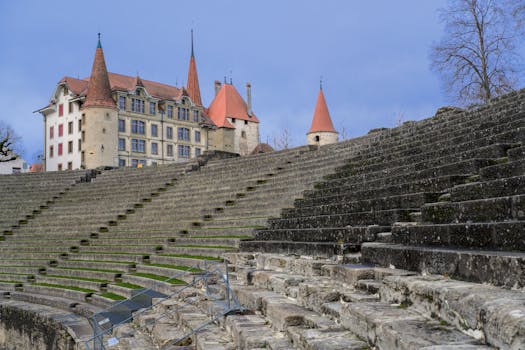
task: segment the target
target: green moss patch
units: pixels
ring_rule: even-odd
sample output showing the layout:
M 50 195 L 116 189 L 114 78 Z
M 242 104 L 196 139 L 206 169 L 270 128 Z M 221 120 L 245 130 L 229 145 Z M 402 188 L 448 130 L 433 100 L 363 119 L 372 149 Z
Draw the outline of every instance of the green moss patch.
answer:
M 180 258 L 184 258 L 201 260 L 218 261 L 223 261 L 223 259 L 221 258 L 206 256 L 193 255 L 185 254 L 159 254 L 159 256 L 163 256 Z
M 105 298 L 113 300 L 118 301 L 126 300 L 126 298 L 120 295 L 114 293 L 108 292 L 100 294 L 100 296 Z
M 165 276 L 157 275 L 149 273 L 142 273 L 139 272 L 130 274 L 136 276 L 140 277 L 147 278 L 172 284 L 185 284 L 185 282 L 177 279 L 172 278 Z

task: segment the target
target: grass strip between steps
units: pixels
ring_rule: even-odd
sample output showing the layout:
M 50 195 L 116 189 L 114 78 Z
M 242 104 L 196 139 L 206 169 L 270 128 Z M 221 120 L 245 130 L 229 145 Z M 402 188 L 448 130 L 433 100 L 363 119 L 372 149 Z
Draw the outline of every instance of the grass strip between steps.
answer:
M 233 235 L 217 236 L 212 235 L 210 236 L 192 236 L 192 235 L 187 238 L 196 239 L 238 239 L 253 238 L 253 236 L 247 235 L 241 235 L 237 236 Z
M 133 289 L 145 289 L 145 287 L 138 285 L 126 282 L 116 282 L 111 284 L 124 288 Z
M 120 301 L 125 300 L 128 299 L 123 296 L 114 293 L 108 292 L 106 292 L 99 295 L 102 296 L 102 297 L 116 301 Z
M 166 264 L 155 263 L 152 263 L 148 264 L 143 264 L 146 266 L 151 266 L 179 270 L 183 271 L 194 272 L 199 273 L 197 272 L 202 272 L 204 271 L 200 269 L 187 266 L 183 266 Z
M 32 283 L 32 285 L 39 286 L 54 288 L 60 289 L 64 289 L 82 292 L 87 293 L 93 293 L 97 291 L 85 288 L 84 288 L 72 286 L 67 286 L 54 284 L 39 282 L 37 283 Z
M 157 275 L 149 273 L 143 273 L 138 272 L 130 274 L 138 277 L 142 277 L 151 279 L 168 283 L 173 284 L 186 284 L 186 282 L 173 278 L 172 278 L 165 276 Z

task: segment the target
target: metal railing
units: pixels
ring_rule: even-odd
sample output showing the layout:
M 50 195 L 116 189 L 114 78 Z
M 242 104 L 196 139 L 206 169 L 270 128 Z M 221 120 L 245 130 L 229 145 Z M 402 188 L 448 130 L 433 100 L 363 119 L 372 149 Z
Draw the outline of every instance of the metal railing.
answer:
M 171 294 L 157 300 L 148 307 L 140 309 L 134 312 L 128 308 L 129 316 L 123 317 L 114 325 L 111 321 L 111 315 L 118 315 L 127 309 L 128 304 L 139 296 L 152 292 L 156 292 L 153 288 L 145 289 L 135 294 L 130 298 L 116 303 L 104 310 L 93 315 L 90 321 L 93 331 L 93 336 L 83 342 L 87 350 L 103 350 L 110 349 L 119 343 L 119 338 L 113 334 L 115 329 L 133 320 L 133 317 L 150 310 L 156 306 L 170 299 L 179 299 L 179 305 L 164 312 L 154 319 L 154 324 L 163 318 L 167 317 L 195 304 L 197 299 L 184 300 L 181 296 L 183 291 L 192 287 L 203 288 L 207 299 L 220 306 L 209 314 L 209 319 L 188 331 L 183 336 L 168 343 L 163 348 L 179 343 L 228 314 L 244 311 L 230 285 L 229 281 L 228 262 L 212 262 L 204 260 L 202 264 L 194 265 L 164 281 L 169 282 L 187 275 L 188 271 L 197 271 L 192 273 L 193 277 L 192 282 L 188 283 Z M 217 294 L 217 289 L 224 292 Z

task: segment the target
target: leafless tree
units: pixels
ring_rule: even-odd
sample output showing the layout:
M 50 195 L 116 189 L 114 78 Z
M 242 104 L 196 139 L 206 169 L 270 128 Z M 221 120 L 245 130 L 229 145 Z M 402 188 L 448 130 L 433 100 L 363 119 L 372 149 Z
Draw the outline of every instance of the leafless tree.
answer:
M 465 105 L 475 103 L 485 102 L 496 96 L 513 90 L 518 80 L 518 55 L 516 49 L 516 42 L 515 29 L 512 13 L 513 9 L 509 8 L 500 0 L 450 0 L 449 7 L 441 10 L 441 19 L 445 26 L 445 34 L 441 42 L 434 45 L 431 52 L 432 68 L 441 74 L 447 91 L 459 103 Z
M 10 126 L 0 121 L 0 162 L 6 162 L 14 160 L 19 157 L 17 153 L 20 143 L 20 139 L 13 130 Z
M 350 136 L 345 126 L 341 126 L 339 134 L 339 141 L 343 141 L 349 138 Z
M 400 126 L 405 122 L 405 118 L 403 113 L 401 112 L 397 112 L 395 115 L 395 127 L 399 127 Z
M 288 149 L 291 145 L 291 135 L 288 129 L 283 129 L 280 135 L 274 136 L 273 137 L 273 145 L 276 150 Z

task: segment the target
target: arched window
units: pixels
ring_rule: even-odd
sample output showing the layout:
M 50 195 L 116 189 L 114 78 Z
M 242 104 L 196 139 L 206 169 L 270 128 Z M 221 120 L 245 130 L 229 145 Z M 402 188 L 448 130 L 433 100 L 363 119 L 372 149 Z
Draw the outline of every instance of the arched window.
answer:
M 320 142 L 320 137 L 321 136 L 317 135 L 315 137 L 315 142 Z

